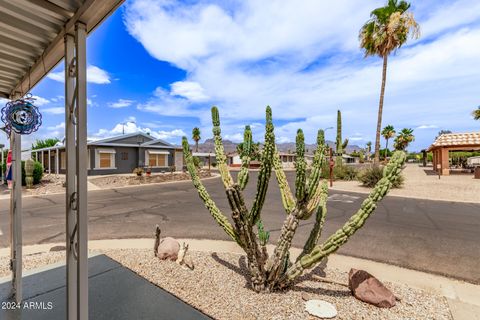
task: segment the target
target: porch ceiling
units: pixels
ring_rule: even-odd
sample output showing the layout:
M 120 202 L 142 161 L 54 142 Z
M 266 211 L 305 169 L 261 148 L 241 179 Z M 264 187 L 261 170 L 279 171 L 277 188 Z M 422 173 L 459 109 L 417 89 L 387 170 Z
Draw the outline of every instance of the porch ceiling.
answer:
M 74 26 L 76 22 L 81 22 L 87 25 L 87 32 L 90 32 L 121 4 L 125 0 L 0 0 L 0 97 L 9 98 L 15 95 L 23 95 L 33 87 L 53 68 L 57 65 L 64 55 L 64 42 L 63 38 L 65 34 L 74 32 Z

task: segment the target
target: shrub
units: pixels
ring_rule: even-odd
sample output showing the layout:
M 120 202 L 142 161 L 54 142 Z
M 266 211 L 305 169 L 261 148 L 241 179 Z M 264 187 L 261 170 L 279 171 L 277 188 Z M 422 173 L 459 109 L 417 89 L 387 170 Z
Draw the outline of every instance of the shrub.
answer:
M 383 176 L 383 167 L 376 166 L 372 166 L 374 167 L 367 168 L 362 171 L 358 176 L 358 179 L 362 182 L 363 186 L 371 188 L 373 188 Z M 392 187 L 395 188 L 399 188 L 403 185 L 404 181 L 404 177 L 400 174 L 396 179 L 392 181 Z
M 333 171 L 335 180 L 339 180 L 352 181 L 357 179 L 358 174 L 358 170 L 355 168 L 351 166 L 344 165 L 342 166 L 335 166 Z
M 34 162 L 33 179 L 33 183 L 34 185 L 40 183 L 43 176 L 44 169 L 41 163 L 37 161 Z M 25 186 L 26 184 L 25 161 L 21 161 L 22 179 L 22 185 Z
M 193 162 L 196 168 L 198 169 L 202 167 L 202 162 L 200 158 L 196 156 L 193 156 Z

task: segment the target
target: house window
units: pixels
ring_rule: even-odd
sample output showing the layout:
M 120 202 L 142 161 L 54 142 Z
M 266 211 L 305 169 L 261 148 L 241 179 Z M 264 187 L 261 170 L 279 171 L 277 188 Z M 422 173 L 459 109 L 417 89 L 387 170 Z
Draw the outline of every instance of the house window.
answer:
M 149 167 L 168 167 L 168 158 L 169 152 L 165 151 L 147 151 L 146 158 L 147 156 L 147 162 Z
M 128 152 L 122 152 L 121 155 L 121 160 L 128 160 Z
M 98 169 L 115 169 L 115 150 L 111 149 L 98 149 L 96 153 L 96 164 L 95 168 Z

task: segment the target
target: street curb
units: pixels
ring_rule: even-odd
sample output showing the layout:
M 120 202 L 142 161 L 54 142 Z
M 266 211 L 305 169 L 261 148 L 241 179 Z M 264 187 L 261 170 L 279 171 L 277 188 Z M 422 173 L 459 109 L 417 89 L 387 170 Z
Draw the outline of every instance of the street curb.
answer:
M 479 319 L 480 311 L 480 286 L 465 282 L 423 272 L 399 267 L 369 260 L 336 254 L 332 254 L 328 259 L 328 266 L 347 273 L 352 267 L 370 272 L 383 281 L 403 284 L 445 297 L 449 305 L 454 320 L 469 319 Z M 91 240 L 88 245 L 90 250 L 123 249 L 153 249 L 154 238 L 136 238 L 132 239 Z M 243 250 L 233 241 L 197 239 L 176 239 L 180 242 L 188 242 L 190 250 L 208 252 L 226 252 L 244 254 Z M 49 252 L 52 247 L 66 245 L 63 243 L 45 244 L 23 246 L 23 254 L 28 255 Z M 10 256 L 10 248 L 0 248 L 0 256 Z M 302 250 L 298 248 L 291 248 L 292 255 L 298 255 Z M 268 250 L 273 251 L 274 245 L 268 245 Z
M 96 186 L 96 188 L 86 190 L 89 192 L 101 191 L 121 189 L 129 188 L 144 187 L 148 186 L 165 185 L 169 184 L 191 182 L 190 178 L 185 180 L 171 181 L 160 182 L 158 183 L 153 183 L 134 185 L 130 185 L 111 188 L 101 188 Z M 54 195 L 65 194 L 65 192 L 56 192 L 54 193 L 50 193 L 34 195 L 22 195 L 22 198 L 41 197 Z M 211 177 L 204 178 L 200 179 L 203 181 L 219 178 L 221 174 L 213 173 Z M 0 195 L 0 200 L 10 199 L 10 195 Z

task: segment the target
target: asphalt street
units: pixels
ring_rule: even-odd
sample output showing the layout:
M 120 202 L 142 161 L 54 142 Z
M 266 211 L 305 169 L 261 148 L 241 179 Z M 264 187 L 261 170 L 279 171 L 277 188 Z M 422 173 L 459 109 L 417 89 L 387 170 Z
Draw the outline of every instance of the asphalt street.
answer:
M 376 211 L 361 229 L 340 249 L 339 253 L 393 264 L 413 269 L 444 275 L 480 284 L 480 204 L 387 197 L 379 205 Z M 139 186 L 89 192 L 89 239 L 100 239 L 152 237 L 156 223 L 161 226 L 163 236 L 218 239 L 229 239 L 213 220 L 203 205 L 190 181 L 185 181 L 171 184 Z M 61 242 L 65 240 L 65 195 L 58 194 L 49 196 L 27 197 L 23 199 L 23 240 L 25 245 L 38 243 Z M 331 191 L 328 203 L 328 212 L 322 239 L 336 231 L 359 207 L 366 195 L 343 192 Z M 285 215 L 276 182 L 272 177 L 262 217 L 265 226 L 271 233 L 270 242 L 275 243 Z M 217 177 L 203 182 L 218 206 L 230 217 L 222 182 Z M 0 200 L 0 247 L 8 247 L 9 235 L 9 200 Z M 294 246 L 301 247 L 308 236 L 313 223 L 313 219 L 301 223 L 294 239 Z M 252 201 L 255 191 L 256 173 L 252 172 L 245 194 L 248 204 Z M 292 186 L 293 174 L 289 172 L 288 176 Z

